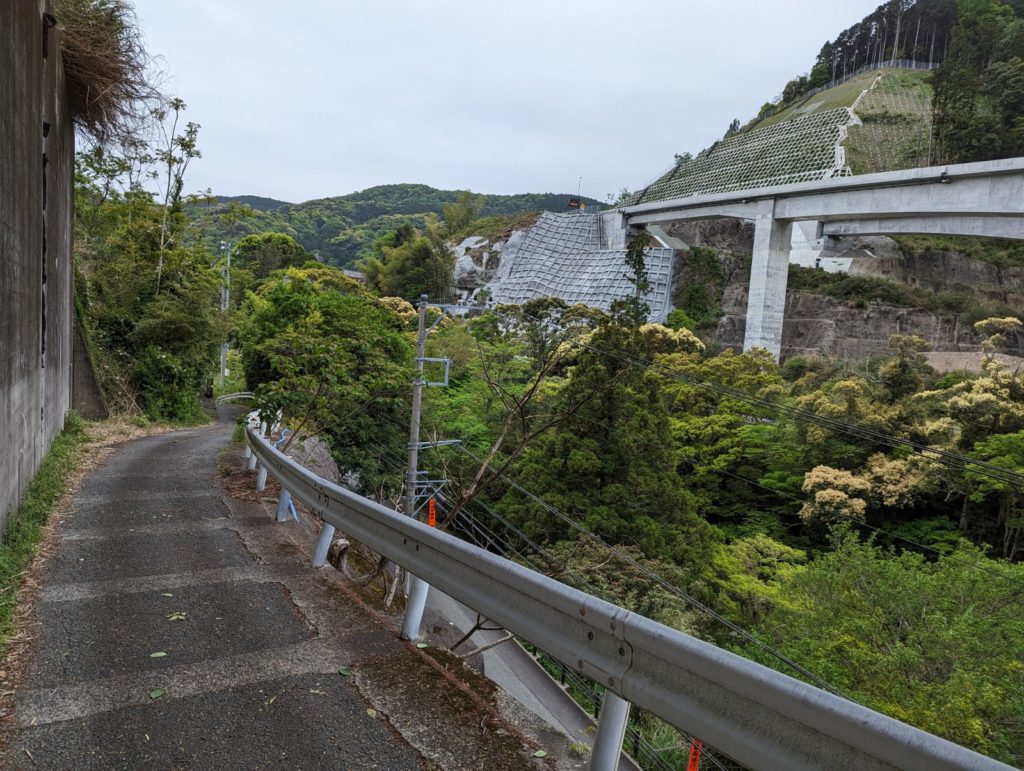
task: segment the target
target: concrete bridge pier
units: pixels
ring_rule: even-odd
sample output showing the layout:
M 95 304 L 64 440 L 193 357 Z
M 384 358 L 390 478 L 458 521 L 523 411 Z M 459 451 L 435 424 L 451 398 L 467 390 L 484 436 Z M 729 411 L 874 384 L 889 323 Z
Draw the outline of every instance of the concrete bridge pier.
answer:
M 775 201 L 770 199 L 756 217 L 744 341 L 744 351 L 754 348 L 766 348 L 777 361 L 781 352 L 781 347 L 789 263 L 792 241 L 793 221 L 775 219 Z

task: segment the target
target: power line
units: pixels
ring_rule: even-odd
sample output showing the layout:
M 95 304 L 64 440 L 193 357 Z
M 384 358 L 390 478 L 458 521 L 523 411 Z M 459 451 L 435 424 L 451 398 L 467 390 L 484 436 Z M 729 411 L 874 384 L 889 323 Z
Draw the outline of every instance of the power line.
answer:
M 580 585 L 593 595 L 608 599 L 607 595 L 592 584 L 568 563 L 560 559 L 534 541 L 522 530 L 481 500 L 471 501 L 469 505 L 477 505 L 517 535 L 534 549 L 547 561 L 559 567 L 565 575 L 575 574 Z M 529 555 L 514 547 L 509 541 L 480 523 L 469 511 L 467 507 L 463 507 L 459 512 L 480 528 L 487 530 L 492 542 L 501 544 L 504 550 L 517 556 L 526 564 L 536 566 Z M 384 453 L 375 455 L 400 474 L 404 469 L 403 461 L 389 448 L 382 445 L 377 446 Z M 705 746 L 706 755 L 718 769 L 727 770 L 712 752 L 706 752 L 712 748 Z M 690 744 L 696 739 L 684 730 L 675 728 Z M 451 507 L 452 502 L 442 493 L 436 496 Z M 660 751 L 652 745 L 651 750 Z

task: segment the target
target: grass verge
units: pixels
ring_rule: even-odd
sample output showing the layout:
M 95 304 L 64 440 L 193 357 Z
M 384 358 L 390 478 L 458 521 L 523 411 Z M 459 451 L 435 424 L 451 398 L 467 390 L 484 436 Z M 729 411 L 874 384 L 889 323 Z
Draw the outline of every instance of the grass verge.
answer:
M 12 632 L 19 587 L 30 566 L 45 532 L 45 527 L 52 513 L 65 493 L 88 440 L 84 420 L 73 410 L 66 417 L 63 431 L 56 437 L 40 468 L 25 492 L 17 510 L 8 517 L 4 530 L 3 541 L 0 545 L 0 655 L 6 650 L 7 641 Z

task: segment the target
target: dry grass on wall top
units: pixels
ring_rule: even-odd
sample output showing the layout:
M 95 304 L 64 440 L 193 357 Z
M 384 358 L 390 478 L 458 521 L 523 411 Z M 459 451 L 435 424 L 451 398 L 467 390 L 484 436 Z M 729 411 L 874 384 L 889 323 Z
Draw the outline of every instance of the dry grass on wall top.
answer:
M 149 116 L 149 108 L 160 96 L 149 56 L 145 51 L 133 8 L 124 0 L 56 0 L 54 11 L 56 17 L 70 109 L 76 128 L 94 141 L 101 143 L 133 135 Z

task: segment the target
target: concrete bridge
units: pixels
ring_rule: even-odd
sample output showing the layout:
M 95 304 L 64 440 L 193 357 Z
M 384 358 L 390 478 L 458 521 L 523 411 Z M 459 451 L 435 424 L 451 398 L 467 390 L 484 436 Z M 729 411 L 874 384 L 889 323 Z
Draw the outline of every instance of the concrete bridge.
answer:
M 915 169 L 705 195 L 642 204 L 618 209 L 619 227 L 654 230 L 678 222 L 706 219 L 731 218 L 754 221 L 755 227 L 744 349 L 763 348 L 780 357 L 787 280 L 794 226 L 812 230 L 817 237 L 913 234 L 925 234 L 1024 239 L 1024 158 Z

